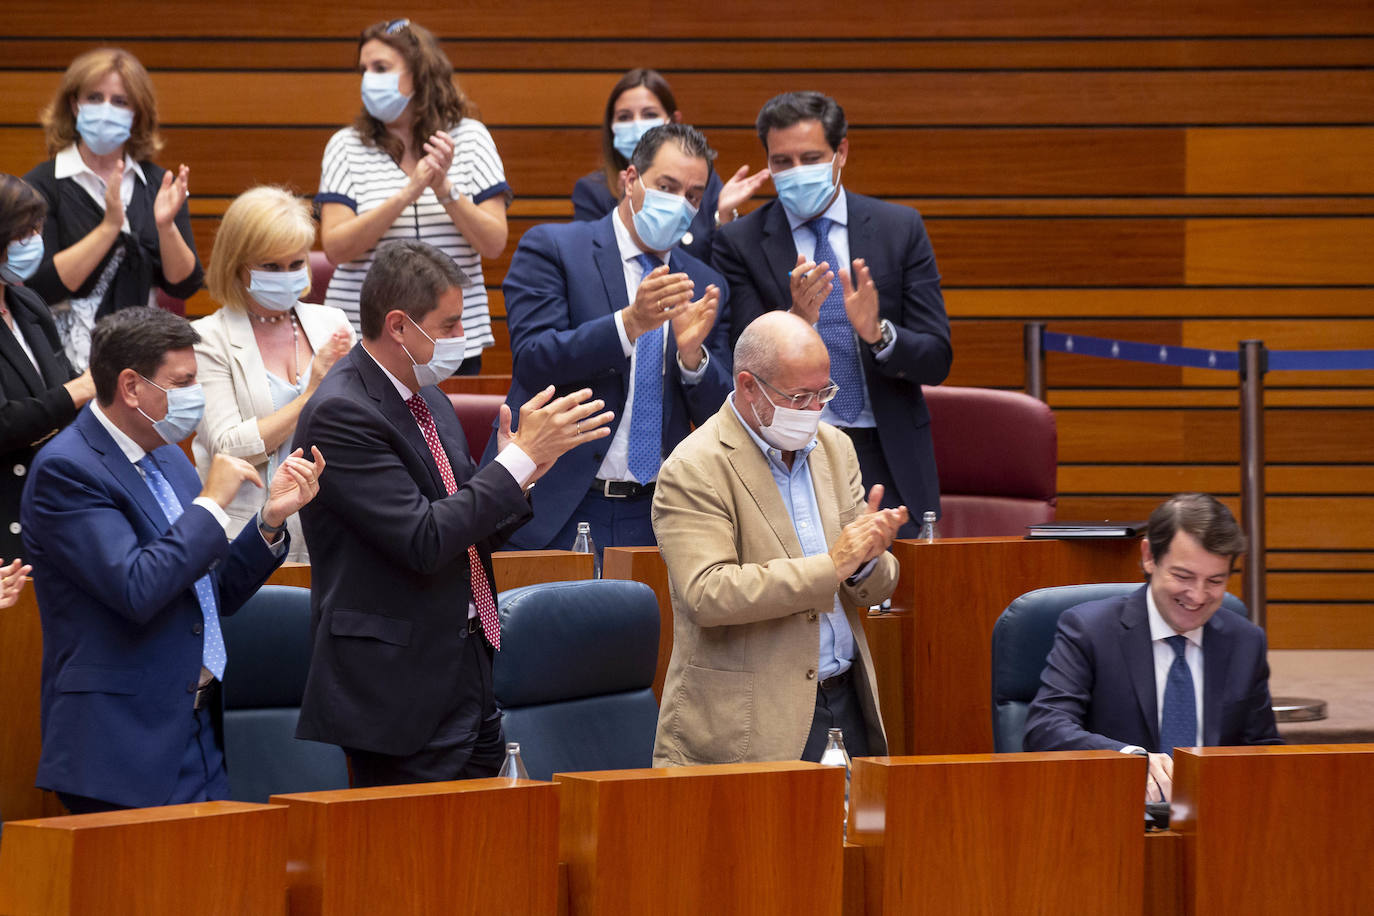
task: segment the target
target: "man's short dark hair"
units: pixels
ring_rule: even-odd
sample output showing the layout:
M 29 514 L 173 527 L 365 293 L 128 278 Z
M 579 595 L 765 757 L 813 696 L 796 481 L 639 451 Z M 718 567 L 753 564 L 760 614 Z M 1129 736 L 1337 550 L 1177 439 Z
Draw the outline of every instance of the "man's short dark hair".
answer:
M 1152 512 L 1147 525 L 1147 536 L 1152 556 L 1157 563 L 1167 553 L 1177 532 L 1184 531 L 1193 537 L 1210 553 L 1228 557 L 1233 561 L 1246 550 L 1246 539 L 1231 511 L 1212 495 L 1203 493 L 1185 493 L 1174 496 L 1160 505 Z
M 433 246 L 417 240 L 397 240 L 380 245 L 363 284 L 359 300 L 361 330 L 365 339 L 375 340 L 382 334 L 386 313 L 399 308 L 417 323 L 437 307 L 439 297 L 450 289 L 467 287 L 471 282 L 450 256 Z
M 106 407 L 113 402 L 119 374 L 128 367 L 148 379 L 154 376 L 169 351 L 190 347 L 200 342 L 200 336 L 186 319 L 156 307 L 134 306 L 109 314 L 96 324 L 91 335 L 90 368 L 99 403 Z
M 827 143 L 835 151 L 847 133 L 847 124 L 843 108 L 833 99 L 817 91 L 799 91 L 780 94 L 769 100 L 760 111 L 756 121 L 757 132 L 767 154 L 768 149 L 767 136 L 770 130 L 788 128 L 802 121 L 815 120 L 821 123 Z
M 650 129 L 641 138 L 630 161 L 637 171 L 641 175 L 651 167 L 661 147 L 670 140 L 676 143 L 680 150 L 689 157 L 704 159 L 709 163 L 715 159 L 716 151 L 711 148 L 704 134 L 692 126 L 675 122 L 670 122 Z

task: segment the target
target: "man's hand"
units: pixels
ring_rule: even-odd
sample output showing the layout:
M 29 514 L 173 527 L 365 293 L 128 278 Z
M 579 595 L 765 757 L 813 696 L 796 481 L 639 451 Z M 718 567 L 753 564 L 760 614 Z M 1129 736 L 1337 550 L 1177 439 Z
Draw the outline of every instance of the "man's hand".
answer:
M 498 452 L 511 442 L 517 445 L 536 465 L 535 480 L 560 456 L 574 447 L 610 435 L 610 429 L 606 426 L 615 416 L 609 411 L 598 413 L 604 406 L 603 399 L 590 400 L 591 389 L 585 388 L 558 398 L 553 398 L 555 388 L 551 384 L 520 407 L 519 429 L 512 434 L 510 409 L 504 406 L 500 413 L 497 444 Z
M 31 566 L 23 565 L 22 560 L 17 558 L 9 564 L 0 569 L 0 608 L 7 608 L 14 605 L 25 584 L 25 578 L 31 571 Z
M 1172 793 L 1172 759 L 1169 755 L 1161 753 L 1147 753 L 1148 765 L 1146 795 L 1146 802 L 1170 802 Z
M 889 548 L 899 528 L 908 520 L 909 514 L 905 506 L 889 509 L 879 509 L 884 492 L 882 485 L 876 485 L 870 490 L 866 512 L 844 527 L 829 552 L 840 580 L 848 579 L 857 571 Z
M 234 498 L 244 482 L 250 482 L 261 488 L 263 484 L 262 479 L 253 466 L 243 459 L 223 454 L 216 454 L 213 459 L 202 490 L 199 496 L 209 498 L 222 507 L 226 507 Z
M 853 261 L 853 273 L 842 268 L 840 274 L 846 312 L 851 324 L 860 338 L 867 344 L 874 344 L 882 339 L 878 310 L 879 302 L 877 292 L 864 259 L 857 259 Z
M 282 526 L 286 518 L 311 501 L 319 491 L 319 477 L 325 466 L 324 458 L 316 446 L 311 446 L 313 461 L 303 457 L 303 449 L 297 448 L 278 467 L 273 477 L 268 495 L 260 515 L 263 522 L 274 528 Z
M 648 274 L 639 285 L 633 302 L 620 312 L 626 333 L 632 344 L 640 336 L 675 318 L 690 306 L 695 284 L 686 273 L 669 273 L 667 265 L 660 265 Z
M 684 368 L 694 372 L 700 365 L 704 356 L 703 344 L 715 322 L 719 306 L 719 289 L 711 283 L 701 299 L 692 302 L 671 320 L 680 359 Z
M 799 254 L 796 265 L 788 277 L 791 297 L 791 311 L 813 326 L 818 322 L 820 309 L 833 287 L 834 274 L 829 268 L 828 262 L 814 263 Z
M 716 220 L 719 225 L 723 225 L 733 220 L 736 210 L 752 197 L 770 176 L 769 170 L 765 168 L 749 177 L 749 166 L 746 164 L 741 166 L 723 186 L 718 197 Z

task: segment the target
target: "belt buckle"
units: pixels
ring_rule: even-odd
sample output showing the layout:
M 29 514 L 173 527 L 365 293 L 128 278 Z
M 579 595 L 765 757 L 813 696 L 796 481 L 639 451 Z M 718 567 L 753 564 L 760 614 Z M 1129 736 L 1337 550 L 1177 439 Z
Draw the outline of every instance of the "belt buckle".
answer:
M 625 493 L 618 493 L 612 492 L 612 486 L 622 482 L 609 480 L 603 480 L 603 494 L 605 498 L 618 499 L 627 498 L 629 494 Z
M 481 625 L 479 617 L 469 617 L 467 620 L 467 634 L 472 635 L 478 632 Z

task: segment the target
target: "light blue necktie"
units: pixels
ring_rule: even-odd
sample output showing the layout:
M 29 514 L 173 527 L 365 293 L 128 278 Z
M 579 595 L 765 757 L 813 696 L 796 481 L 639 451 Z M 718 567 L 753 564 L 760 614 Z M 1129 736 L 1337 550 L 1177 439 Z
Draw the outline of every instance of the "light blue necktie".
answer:
M 856 345 L 856 338 L 845 308 L 842 281 L 839 275 L 840 268 L 849 266 L 839 264 L 829 240 L 829 232 L 834 220 L 819 216 L 804 225 L 817 237 L 813 263 L 826 262 L 834 275 L 831 289 L 820 309 L 816 327 L 830 354 L 830 377 L 840 388 L 828 407 L 837 418 L 847 423 L 856 419 L 863 407 L 863 377 Z
M 635 343 L 634 397 L 628 444 L 628 469 L 639 483 L 646 484 L 655 476 L 662 459 L 662 422 L 664 326 L 660 325 L 654 329 L 641 335 Z M 661 264 L 660 260 L 642 252 L 634 258 L 644 271 L 640 281 Z
M 1185 657 L 1187 641 L 1183 635 L 1175 635 L 1166 639 L 1176 654 L 1167 675 L 1160 726 L 1160 752 L 1171 756 L 1175 747 L 1193 747 L 1197 741 L 1196 701 L 1193 677 Z
M 208 574 L 196 580 L 194 587 L 202 611 L 204 622 L 203 666 L 218 679 L 222 679 L 226 661 L 226 653 L 223 641 L 212 582 Z M 183 513 L 183 508 L 173 489 L 150 454 L 146 454 L 136 463 L 143 471 L 145 481 L 162 510 L 169 524 L 175 523 Z

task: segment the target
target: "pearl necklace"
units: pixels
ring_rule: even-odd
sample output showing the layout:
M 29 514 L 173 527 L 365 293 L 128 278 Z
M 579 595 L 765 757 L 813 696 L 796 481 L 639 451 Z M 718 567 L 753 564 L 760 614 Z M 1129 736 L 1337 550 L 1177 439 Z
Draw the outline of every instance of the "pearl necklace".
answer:
M 291 369 L 291 373 L 296 385 L 300 385 L 301 377 L 298 360 L 299 340 L 299 325 L 294 307 L 283 313 L 268 317 L 249 312 L 250 318 L 263 325 L 275 325 L 288 318 L 291 326 L 293 343 Z

